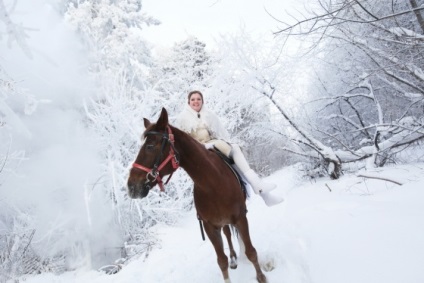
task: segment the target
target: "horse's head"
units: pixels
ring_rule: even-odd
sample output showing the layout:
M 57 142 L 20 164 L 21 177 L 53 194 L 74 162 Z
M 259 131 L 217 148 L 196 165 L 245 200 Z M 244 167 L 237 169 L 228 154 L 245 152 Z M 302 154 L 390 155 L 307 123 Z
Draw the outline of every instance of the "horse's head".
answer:
M 163 191 L 163 184 L 162 180 L 163 176 L 171 174 L 178 168 L 178 158 L 174 146 L 174 137 L 168 122 L 168 116 L 167 111 L 163 107 L 160 117 L 156 123 L 151 123 L 148 119 L 144 118 L 144 124 L 146 129 L 143 135 L 144 139 L 144 142 L 130 171 L 128 182 L 128 193 L 131 198 L 144 198 L 155 185 L 158 183 Z

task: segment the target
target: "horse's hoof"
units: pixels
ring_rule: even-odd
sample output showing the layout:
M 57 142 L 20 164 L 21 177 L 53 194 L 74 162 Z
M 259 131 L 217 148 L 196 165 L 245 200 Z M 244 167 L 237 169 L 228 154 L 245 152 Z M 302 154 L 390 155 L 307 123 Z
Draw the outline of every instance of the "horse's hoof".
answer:
M 237 262 L 237 258 L 235 257 L 231 257 L 230 264 L 230 268 L 232 269 L 236 269 L 238 265 Z
M 257 281 L 260 283 L 267 283 L 267 279 L 265 275 L 263 274 L 261 274 L 257 276 Z
M 266 262 L 261 264 L 262 269 L 267 272 L 269 272 L 275 269 L 275 263 L 273 259 L 271 259 Z

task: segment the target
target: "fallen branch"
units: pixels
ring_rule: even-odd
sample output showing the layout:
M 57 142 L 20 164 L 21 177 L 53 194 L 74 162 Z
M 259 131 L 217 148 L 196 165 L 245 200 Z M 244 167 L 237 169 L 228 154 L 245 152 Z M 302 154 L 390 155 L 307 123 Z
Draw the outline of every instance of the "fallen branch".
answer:
M 374 176 L 370 175 L 359 174 L 358 176 L 357 174 L 357 177 L 361 177 L 373 179 L 377 179 L 387 181 L 394 183 L 398 185 L 403 185 L 402 183 L 397 181 L 382 177 L 378 176 Z
M 329 187 L 327 183 L 325 185 L 328 189 L 331 193 L 332 191 L 330 187 Z

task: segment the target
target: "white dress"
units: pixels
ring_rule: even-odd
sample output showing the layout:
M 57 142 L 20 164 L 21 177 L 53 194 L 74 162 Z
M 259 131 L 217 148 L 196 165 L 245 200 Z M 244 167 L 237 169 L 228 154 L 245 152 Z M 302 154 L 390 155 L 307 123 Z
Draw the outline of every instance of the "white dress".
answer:
M 224 154 L 229 157 L 231 153 L 232 147 L 228 142 L 230 140 L 228 131 L 224 127 L 220 121 L 219 117 L 216 114 L 204 107 L 198 112 L 193 109 L 187 104 L 182 112 L 177 117 L 176 122 L 176 126 L 187 133 L 198 141 L 204 144 L 211 144 Z
M 194 138 L 200 142 L 205 143 L 211 140 L 217 139 L 221 139 L 226 141 L 230 140 L 229 134 L 220 121 L 218 116 L 216 114 L 204 107 L 198 112 L 193 109 L 187 104 L 184 109 L 177 117 L 176 126 L 182 130 L 188 133 Z

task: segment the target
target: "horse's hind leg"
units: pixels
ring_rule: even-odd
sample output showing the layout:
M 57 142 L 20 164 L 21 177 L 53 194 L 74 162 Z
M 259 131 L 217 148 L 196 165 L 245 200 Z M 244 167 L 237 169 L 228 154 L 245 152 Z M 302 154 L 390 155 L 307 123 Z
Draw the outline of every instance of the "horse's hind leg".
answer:
M 231 237 L 231 233 L 229 225 L 227 225 L 223 227 L 223 230 L 225 236 L 226 236 L 230 251 L 230 268 L 235 269 L 237 268 L 237 256 L 235 251 L 233 245 Z
M 236 226 L 238 230 L 245 247 L 245 253 L 247 257 L 253 264 L 255 268 L 256 272 L 257 281 L 261 283 L 266 283 L 267 281 L 266 277 L 263 273 L 260 267 L 256 250 L 253 246 L 251 242 L 249 231 L 248 222 L 246 217 L 244 214 L 244 216 L 240 218 Z
M 221 232 L 221 228 L 217 228 L 213 227 L 210 223 L 204 222 L 204 226 L 206 233 L 208 236 L 214 247 L 217 257 L 217 261 L 222 273 L 225 283 L 230 283 L 228 268 L 229 264 L 228 263 L 228 257 L 225 255 Z

